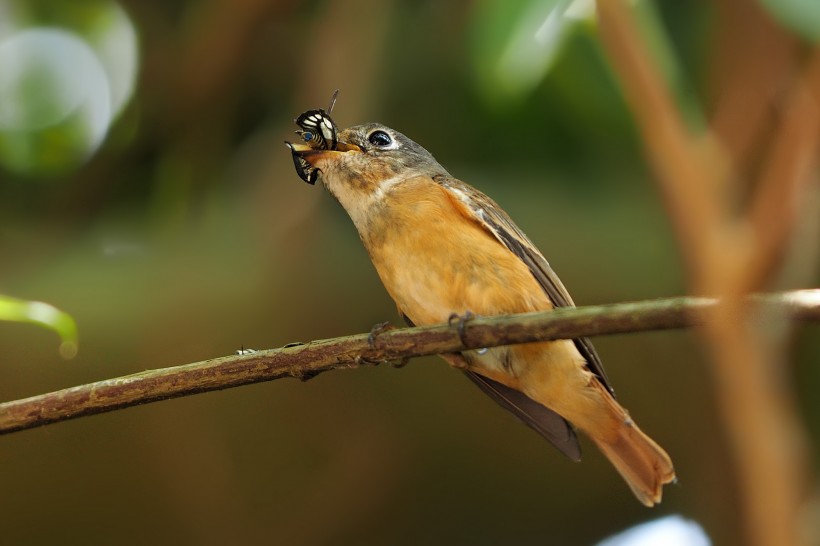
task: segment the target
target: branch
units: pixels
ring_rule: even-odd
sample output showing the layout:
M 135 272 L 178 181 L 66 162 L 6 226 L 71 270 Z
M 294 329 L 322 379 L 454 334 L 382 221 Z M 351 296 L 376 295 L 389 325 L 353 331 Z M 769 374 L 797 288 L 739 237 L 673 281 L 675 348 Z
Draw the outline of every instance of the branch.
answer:
M 671 92 L 652 62 L 648 46 L 641 41 L 638 26 L 628 6 L 622 1 L 598 0 L 596 4 L 598 12 L 601 37 L 627 102 L 631 108 L 636 124 L 642 135 L 648 158 L 658 175 L 658 181 L 687 265 L 693 293 L 715 295 L 704 287 L 709 277 L 709 265 L 728 252 L 736 252 L 732 246 L 722 245 L 713 227 L 720 224 L 723 203 L 712 195 L 712 191 L 722 186 L 723 168 L 708 164 L 708 160 L 718 153 L 715 147 L 693 138 L 677 108 Z
M 814 48 L 801 75 L 793 83 L 789 98 L 782 107 L 781 119 L 774 133 L 774 139 L 753 201 L 748 212 L 758 247 L 744 267 L 745 275 L 741 279 L 739 289 L 746 292 L 760 289 L 782 265 L 784 254 L 789 250 L 788 243 L 798 221 L 798 211 L 805 200 L 812 183 L 816 182 L 817 150 L 820 137 L 820 48 Z
M 650 46 L 641 39 L 638 24 L 624 0 L 597 0 L 600 28 L 611 61 L 643 137 L 647 155 L 659 175 L 659 181 L 688 266 L 693 293 L 720 296 L 722 303 L 700 329 L 714 360 L 715 396 L 721 414 L 741 492 L 741 511 L 746 529 L 746 542 L 761 546 L 813 542 L 801 534 L 800 516 L 813 502 L 806 493 L 807 463 L 806 435 L 800 424 L 792 392 L 780 384 L 781 351 L 786 329 L 773 336 L 764 336 L 746 316 L 745 294 L 769 283 L 789 255 L 793 227 L 798 225 L 799 205 L 814 178 L 820 132 L 820 114 L 814 101 L 820 75 L 820 50 L 816 51 L 800 75 L 789 82 L 789 98 L 766 156 L 762 177 L 750 196 L 751 206 L 738 206 L 733 197 L 740 195 L 736 170 L 723 151 L 725 143 L 715 141 L 714 133 L 694 134 L 686 128 L 683 114 L 675 105 L 673 95 L 648 53 Z
M 680 297 L 609 305 L 558 309 L 553 311 L 486 318 L 477 317 L 465 323 L 462 337 L 453 324 L 388 330 L 373 335 L 363 334 L 289 345 L 282 348 L 224 357 L 110 379 L 0 404 L 0 435 L 88 415 L 96 414 L 162 400 L 288 377 L 306 380 L 330 369 L 350 369 L 381 362 L 402 361 L 415 357 L 510 344 L 689 327 L 701 323 L 704 314 L 718 305 L 715 300 L 706 298 Z M 796 320 L 820 321 L 820 289 L 756 296 L 753 303 L 776 306 Z

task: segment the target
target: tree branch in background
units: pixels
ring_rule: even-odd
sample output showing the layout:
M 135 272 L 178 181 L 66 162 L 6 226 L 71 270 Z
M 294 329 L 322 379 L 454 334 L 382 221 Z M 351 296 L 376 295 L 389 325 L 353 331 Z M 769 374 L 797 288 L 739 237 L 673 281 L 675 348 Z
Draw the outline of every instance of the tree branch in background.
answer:
M 629 303 L 561 309 L 547 312 L 484 318 L 478 317 L 465 322 L 462 336 L 454 324 L 390 330 L 290 345 L 282 348 L 225 357 L 106 380 L 0 404 L 0 435 L 84 416 L 102 413 L 162 400 L 288 377 L 306 380 L 331 369 L 350 369 L 381 362 L 400 361 L 415 357 L 511 344 L 589 336 L 681 328 L 700 324 L 705 313 L 717 305 L 715 299 L 681 297 Z M 748 302 L 755 310 L 773 306 L 797 320 L 820 322 L 820 289 L 758 296 Z
M 738 286 L 741 291 L 759 290 L 778 270 L 788 249 L 789 238 L 795 228 L 800 207 L 811 183 L 816 183 L 818 162 L 817 151 L 820 146 L 820 48 L 816 48 L 810 55 L 802 74 L 796 79 L 782 109 L 782 118 L 774 132 L 775 136 L 748 215 L 757 244 L 756 252 L 750 257 L 744 285 Z
M 814 52 L 804 70 L 784 82 L 788 91 L 768 150 L 763 151 L 762 175 L 745 208 L 732 200 L 739 196 L 737 168 L 724 151 L 743 147 L 717 141 L 714 133 L 690 134 L 668 87 L 648 55 L 632 13 L 622 0 L 597 0 L 601 31 L 612 63 L 642 135 L 648 158 L 655 169 L 688 266 L 692 293 L 720 296 L 722 303 L 707 314 L 700 330 L 713 357 L 717 401 L 737 471 L 747 543 L 759 545 L 803 544 L 811 539 L 801 535 L 803 524 L 800 519 L 807 505 L 806 439 L 795 406 L 792 389 L 783 384 L 781 344 L 787 329 L 770 329 L 775 335 L 765 336 L 745 313 L 744 295 L 749 291 L 770 284 L 789 254 L 791 238 L 817 162 L 820 117 L 815 99 L 820 72 L 820 53 Z

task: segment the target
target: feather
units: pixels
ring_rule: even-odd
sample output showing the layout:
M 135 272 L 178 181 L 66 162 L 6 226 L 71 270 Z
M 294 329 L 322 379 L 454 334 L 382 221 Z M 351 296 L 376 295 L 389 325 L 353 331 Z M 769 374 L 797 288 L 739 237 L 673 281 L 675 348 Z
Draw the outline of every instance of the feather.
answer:
M 436 176 L 435 181 L 454 195 L 463 212 L 480 225 L 527 265 L 531 273 L 552 302 L 554 307 L 574 307 L 575 304 L 563 284 L 539 250 L 515 224 L 509 216 L 489 197 L 468 185 L 454 178 L 447 176 Z M 587 363 L 588 367 L 609 392 L 614 395 L 597 352 L 588 338 L 577 338 L 572 340 Z
M 516 390 L 471 371 L 464 371 L 465 375 L 484 392 L 505 409 L 509 411 L 525 424 L 533 429 L 546 439 L 562 453 L 574 461 L 580 461 L 581 455 L 579 443 L 576 435 L 569 423 L 558 414 Z

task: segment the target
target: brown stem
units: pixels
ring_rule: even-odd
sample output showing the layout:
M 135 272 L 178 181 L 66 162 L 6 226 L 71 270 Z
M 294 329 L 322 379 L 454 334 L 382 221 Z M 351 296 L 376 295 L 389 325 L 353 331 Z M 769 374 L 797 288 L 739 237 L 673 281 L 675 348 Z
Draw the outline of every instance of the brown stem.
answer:
M 107 412 L 156 401 L 288 377 L 305 380 L 327 370 L 356 368 L 364 365 L 477 348 L 528 342 L 687 327 L 699 323 L 701 315 L 716 306 L 715 299 L 680 297 L 630 303 L 562 309 L 549 312 L 472 319 L 465 324 L 463 342 L 455 326 L 445 325 L 390 330 L 379 333 L 371 344 L 368 334 L 348 336 L 248 354 L 229 356 L 110 379 L 0 404 L 0 435 L 84 416 Z M 759 296 L 757 303 L 771 304 L 786 310 L 794 319 L 820 321 L 820 289 Z
M 649 160 L 655 168 L 689 269 L 693 293 L 720 296 L 722 303 L 706 316 L 701 330 L 714 361 L 715 392 L 737 472 L 746 529 L 745 542 L 762 546 L 800 543 L 800 515 L 806 507 L 806 442 L 790 391 L 779 381 L 778 356 L 768 348 L 772 345 L 746 316 L 745 293 L 769 281 L 787 255 L 792 227 L 797 224 L 797 207 L 817 162 L 818 112 L 811 94 L 819 65 L 813 57 L 801 77 L 790 83 L 790 98 L 766 157 L 768 161 L 749 210 L 739 213 L 730 198 L 737 180 L 722 149 L 739 149 L 731 143 L 716 143 L 713 131 L 699 136 L 688 131 L 671 92 L 653 64 L 632 15 L 623 0 L 597 0 L 601 32 L 607 51 L 643 138 Z

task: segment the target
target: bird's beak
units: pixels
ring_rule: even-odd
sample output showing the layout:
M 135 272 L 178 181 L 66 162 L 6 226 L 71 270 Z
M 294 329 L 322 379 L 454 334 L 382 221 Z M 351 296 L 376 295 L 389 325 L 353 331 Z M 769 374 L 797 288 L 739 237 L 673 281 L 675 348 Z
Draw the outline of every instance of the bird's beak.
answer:
M 310 184 L 314 184 L 321 169 L 320 164 L 323 159 L 329 159 L 340 154 L 351 152 L 362 152 L 361 148 L 353 144 L 343 142 L 339 141 L 336 150 L 330 150 L 318 148 L 313 148 L 305 143 L 296 143 L 284 142 L 290 148 L 297 173 L 301 179 Z

